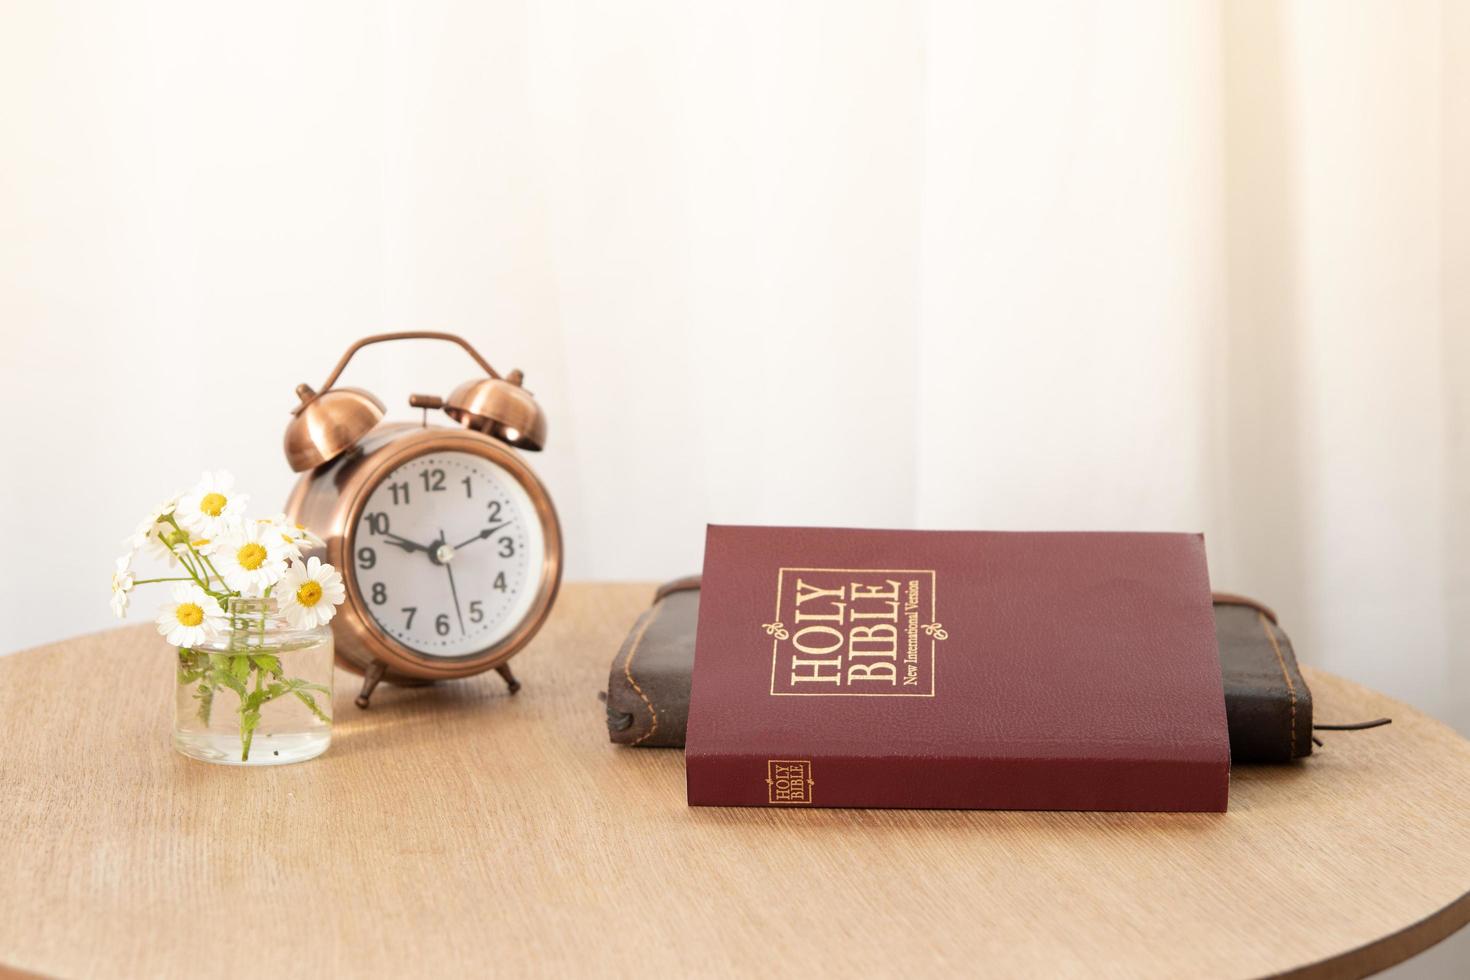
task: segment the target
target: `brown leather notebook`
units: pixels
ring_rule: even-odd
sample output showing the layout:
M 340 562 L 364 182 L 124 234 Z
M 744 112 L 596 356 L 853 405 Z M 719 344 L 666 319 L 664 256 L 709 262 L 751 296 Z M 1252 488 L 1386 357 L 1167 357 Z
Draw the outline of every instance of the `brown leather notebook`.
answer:
M 1214 609 L 1232 761 L 1238 763 L 1282 763 L 1312 753 L 1312 700 L 1288 638 L 1269 609 L 1253 600 L 1216 592 Z M 685 740 L 699 603 L 700 576 L 691 576 L 667 582 L 657 590 L 652 606 L 639 617 L 612 663 L 606 697 L 607 719 L 611 742 L 630 746 L 682 748 Z

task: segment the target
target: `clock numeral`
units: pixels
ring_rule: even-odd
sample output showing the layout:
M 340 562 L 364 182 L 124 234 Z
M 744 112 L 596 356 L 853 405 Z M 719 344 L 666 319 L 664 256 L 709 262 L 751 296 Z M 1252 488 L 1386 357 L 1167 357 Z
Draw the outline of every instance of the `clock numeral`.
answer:
M 411 630 L 414 617 L 417 611 L 417 607 L 402 607 L 400 611 L 407 614 L 407 618 L 405 624 L 405 630 Z
M 489 513 L 487 522 L 492 524 L 498 521 L 501 509 L 500 502 L 491 500 L 487 506 Z
M 482 604 L 480 600 L 472 600 L 469 605 L 469 613 L 470 621 L 477 624 L 483 620 L 483 615 Z
M 435 630 L 438 635 L 443 636 L 448 634 L 450 627 L 449 619 L 446 614 L 440 614 L 435 620 Z
M 466 476 L 461 481 L 465 487 L 467 500 L 468 499 L 472 498 L 472 485 L 470 476 Z
M 508 558 L 513 556 L 515 552 L 515 541 L 510 537 L 506 536 L 499 539 L 501 547 L 498 553 L 500 557 Z
M 388 515 L 381 512 L 375 512 L 364 515 L 368 525 L 370 533 L 375 535 L 388 534 L 390 525 Z
M 496 575 L 492 588 L 497 591 L 506 592 L 507 586 L 504 572 L 501 572 Z
M 376 566 L 376 555 L 374 550 L 370 547 L 363 547 L 358 550 L 357 556 L 358 564 L 361 568 L 370 570 Z
M 407 482 L 397 482 L 390 485 L 390 489 L 393 499 L 393 503 L 396 507 L 401 504 L 406 505 L 410 502 L 409 486 Z
M 441 469 L 435 468 L 435 469 L 422 471 L 420 475 L 424 483 L 425 492 L 437 492 L 445 490 L 445 471 Z
M 373 604 L 377 605 L 381 605 L 386 602 L 387 596 L 385 584 L 380 582 L 372 584 L 371 597 Z

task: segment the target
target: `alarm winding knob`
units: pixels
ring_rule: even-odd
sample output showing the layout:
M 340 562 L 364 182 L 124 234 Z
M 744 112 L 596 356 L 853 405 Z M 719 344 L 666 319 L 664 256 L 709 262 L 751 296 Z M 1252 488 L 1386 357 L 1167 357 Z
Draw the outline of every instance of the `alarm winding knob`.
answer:
M 522 373 L 518 369 L 505 378 L 494 377 L 471 380 L 460 385 L 445 399 L 444 412 L 467 428 L 485 433 L 520 449 L 537 452 L 545 446 L 546 420 L 541 408 L 532 395 L 521 386 Z

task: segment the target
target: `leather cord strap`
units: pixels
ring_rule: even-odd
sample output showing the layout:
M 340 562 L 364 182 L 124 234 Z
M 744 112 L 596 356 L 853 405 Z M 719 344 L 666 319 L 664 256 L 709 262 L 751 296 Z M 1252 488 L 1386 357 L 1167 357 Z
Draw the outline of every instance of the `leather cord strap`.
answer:
M 1262 614 L 1274 625 L 1279 625 L 1276 613 L 1269 607 L 1257 600 L 1248 597 L 1226 592 L 1212 592 L 1213 603 L 1217 605 L 1230 605 L 1247 607 L 1255 610 Z
M 623 731 L 629 728 L 635 717 L 630 713 L 617 711 L 608 704 L 608 695 L 606 691 L 598 691 L 598 697 L 600 702 L 604 704 L 610 729 L 614 731 Z
M 1393 723 L 1392 719 L 1385 717 L 1369 721 L 1353 723 L 1323 724 L 1314 724 L 1312 728 L 1316 730 L 1339 731 L 1356 731 L 1374 728 Z
M 701 575 L 695 574 L 676 579 L 665 583 L 658 587 L 653 600 L 655 604 L 671 594 L 683 591 L 698 590 L 701 586 Z

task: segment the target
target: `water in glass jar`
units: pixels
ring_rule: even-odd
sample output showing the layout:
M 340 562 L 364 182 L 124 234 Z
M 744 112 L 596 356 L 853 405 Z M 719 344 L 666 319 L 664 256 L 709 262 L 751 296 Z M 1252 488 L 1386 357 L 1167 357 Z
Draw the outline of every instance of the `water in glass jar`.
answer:
M 333 646 L 331 629 L 323 628 L 305 635 L 268 637 L 265 642 L 242 642 L 238 635 L 220 643 L 190 651 L 181 651 L 173 743 L 178 752 L 199 760 L 232 765 L 274 765 L 304 761 L 324 753 L 331 741 Z

